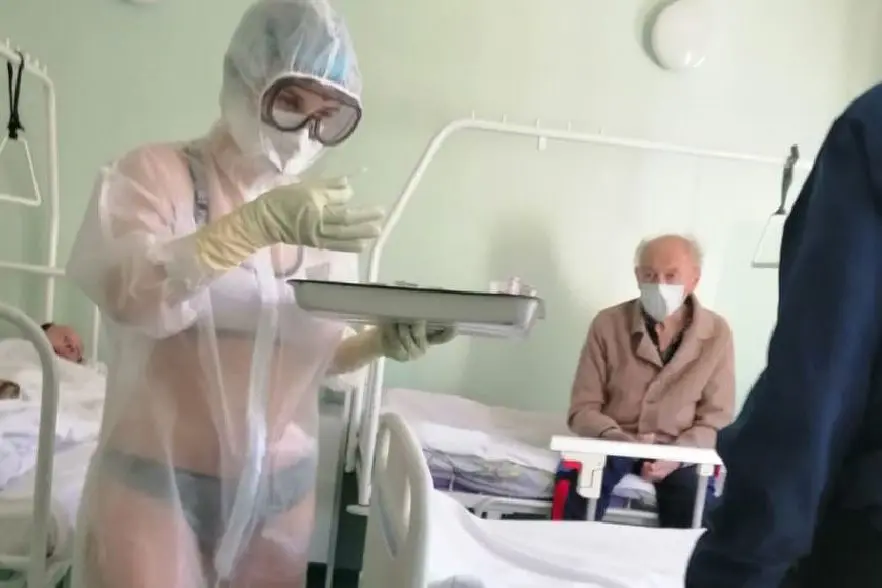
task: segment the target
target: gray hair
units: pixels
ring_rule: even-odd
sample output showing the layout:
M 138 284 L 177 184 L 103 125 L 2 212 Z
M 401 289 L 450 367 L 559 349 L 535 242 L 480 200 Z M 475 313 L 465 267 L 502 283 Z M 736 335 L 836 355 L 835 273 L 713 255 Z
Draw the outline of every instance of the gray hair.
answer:
M 702 269 L 704 254 L 701 246 L 697 239 L 689 235 L 675 234 L 664 234 L 658 236 L 641 240 L 635 251 L 634 260 L 634 268 L 639 267 L 643 256 L 648 246 L 657 241 L 663 239 L 678 239 L 685 243 L 693 260 L 696 268 Z

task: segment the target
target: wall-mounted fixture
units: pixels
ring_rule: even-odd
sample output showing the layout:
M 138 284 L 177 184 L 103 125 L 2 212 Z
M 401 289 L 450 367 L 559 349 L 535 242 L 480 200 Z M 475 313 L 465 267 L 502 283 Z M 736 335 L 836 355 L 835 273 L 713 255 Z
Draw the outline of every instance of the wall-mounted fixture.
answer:
M 660 10 L 651 26 L 650 43 L 656 62 L 665 69 L 675 71 L 699 67 L 705 60 L 714 36 L 715 22 L 714 5 L 717 0 L 676 0 Z
M 768 219 L 759 240 L 751 264 L 753 268 L 762 269 L 777 269 L 779 265 L 780 251 L 784 228 L 788 214 L 788 194 L 793 182 L 794 171 L 800 159 L 800 153 L 798 145 L 794 144 L 790 149 L 789 154 L 784 163 L 783 169 L 779 204 L 777 208 Z

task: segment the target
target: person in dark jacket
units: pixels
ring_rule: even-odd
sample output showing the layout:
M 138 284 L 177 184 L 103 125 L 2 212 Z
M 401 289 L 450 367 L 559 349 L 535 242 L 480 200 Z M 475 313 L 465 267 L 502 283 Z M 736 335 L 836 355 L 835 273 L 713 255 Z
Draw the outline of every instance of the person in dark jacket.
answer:
M 785 225 L 781 251 L 777 324 L 769 344 L 767 363 L 736 421 L 719 435 L 718 450 L 728 470 L 722 499 L 710 514 L 707 531 L 698 541 L 686 574 L 686 588 L 868 588 L 882 585 L 882 356 L 879 351 L 882 334 L 882 84 L 855 100 L 831 126 L 812 170 Z

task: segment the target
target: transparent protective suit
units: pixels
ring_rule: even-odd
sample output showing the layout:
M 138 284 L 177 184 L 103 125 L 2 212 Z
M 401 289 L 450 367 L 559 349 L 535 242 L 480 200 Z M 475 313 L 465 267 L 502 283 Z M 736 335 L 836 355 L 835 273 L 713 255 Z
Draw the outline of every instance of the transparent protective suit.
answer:
M 261 121 L 261 96 L 281 79 L 305 77 L 347 97 L 347 104 L 355 104 L 360 93 L 360 79 L 350 40 L 340 19 L 321 1 L 277 0 L 258 2 L 245 14 L 226 55 L 221 96 L 222 119 L 204 138 L 185 144 L 163 144 L 140 147 L 103 169 L 70 258 L 67 273 L 101 309 L 112 346 L 101 440 L 88 473 L 78 524 L 73 580 L 74 588 L 303 586 L 312 527 L 317 447 L 317 389 L 342 338 L 343 326 L 311 317 L 298 308 L 286 280 L 296 277 L 351 280 L 354 255 L 283 245 L 263 248 L 229 271 L 185 271 L 195 265 L 186 237 L 276 187 L 297 181 L 291 172 L 308 168 L 319 150 L 299 136 L 294 140 Z

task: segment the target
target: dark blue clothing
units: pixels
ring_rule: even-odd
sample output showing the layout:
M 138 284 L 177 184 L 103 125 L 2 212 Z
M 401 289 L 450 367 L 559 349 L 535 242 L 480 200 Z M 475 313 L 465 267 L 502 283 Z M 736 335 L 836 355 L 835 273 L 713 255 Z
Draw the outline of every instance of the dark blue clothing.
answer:
M 659 526 L 663 528 L 691 528 L 693 513 L 698 484 L 698 475 L 696 466 L 678 468 L 664 479 L 654 484 L 655 488 Z M 604 468 L 600 495 L 597 502 L 596 520 L 601 520 L 609 507 L 614 489 L 627 474 L 639 474 L 644 461 L 618 456 L 608 456 Z M 571 487 L 564 510 L 564 519 L 569 520 L 586 520 L 588 501 L 577 493 L 575 482 Z M 713 486 L 713 478 L 708 482 L 709 486 L 705 508 L 714 500 Z M 578 476 L 578 472 L 573 475 L 574 483 Z
M 855 101 L 833 125 L 822 146 L 813 169 L 785 225 L 781 254 L 777 324 L 769 344 L 767 364 L 735 422 L 719 434 L 718 450 L 728 470 L 722 499 L 710 514 L 707 533 L 700 538 L 688 568 L 687 588 L 778 588 L 798 559 L 800 569 L 837 566 L 826 573 L 837 580 L 825 584 L 816 577 L 794 582 L 792 586 L 882 586 L 882 566 L 874 581 L 860 580 L 860 565 L 866 571 L 867 555 L 847 553 L 854 546 L 841 546 L 844 536 L 875 544 L 877 563 L 882 561 L 882 414 L 880 338 L 882 331 L 882 86 L 878 86 Z

